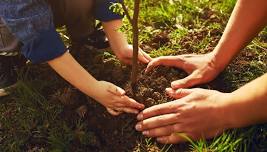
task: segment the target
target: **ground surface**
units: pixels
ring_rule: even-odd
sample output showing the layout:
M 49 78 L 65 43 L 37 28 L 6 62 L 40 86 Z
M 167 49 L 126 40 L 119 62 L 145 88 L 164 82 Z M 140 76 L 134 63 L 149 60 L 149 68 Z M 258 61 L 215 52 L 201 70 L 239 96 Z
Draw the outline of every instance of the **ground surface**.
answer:
M 58 76 L 46 65 L 32 65 L 20 70 L 19 87 L 10 97 L 0 98 L 0 151 L 52 151 L 56 152 L 67 151 L 116 151 L 120 152 L 127 151 L 147 151 L 151 152 L 184 151 L 267 151 L 267 125 L 263 124 L 242 129 L 232 130 L 214 139 L 207 141 L 200 141 L 175 145 L 159 145 L 153 139 L 145 138 L 133 129 L 136 120 L 134 115 L 122 115 L 118 117 L 111 117 L 102 106 L 69 85 Z M 226 22 L 235 3 L 235 0 L 166 0 L 160 1 L 152 0 L 143 0 L 140 18 L 140 25 L 142 48 L 154 57 L 165 55 L 175 55 L 189 53 L 203 53 L 212 51 L 222 34 Z M 261 75 L 267 72 L 267 31 L 266 29 L 251 43 L 241 52 L 237 58 L 217 79 L 210 83 L 199 87 L 219 90 L 225 92 L 230 92 Z M 73 53 L 81 64 L 98 79 L 109 81 L 127 90 L 129 87 L 130 67 L 120 64 L 111 52 L 97 52 L 93 50 L 79 49 L 73 49 Z M 177 69 L 172 68 L 160 67 L 147 74 L 143 72 L 145 65 L 140 65 L 140 72 L 138 80 L 137 94 L 135 99 L 144 103 L 148 106 L 171 101 L 164 93 L 165 88 L 169 86 L 171 81 L 185 77 L 186 73 Z M 129 24 L 125 20 L 124 32 L 131 36 Z M 128 6 L 132 6 L 131 1 L 127 1 Z

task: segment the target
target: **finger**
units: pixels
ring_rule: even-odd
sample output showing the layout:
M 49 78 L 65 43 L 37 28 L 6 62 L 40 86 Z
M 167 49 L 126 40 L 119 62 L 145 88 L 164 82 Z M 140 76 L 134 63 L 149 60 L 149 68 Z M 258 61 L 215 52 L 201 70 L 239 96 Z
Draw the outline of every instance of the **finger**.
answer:
M 121 108 L 125 107 L 125 105 L 121 103 L 117 102 L 115 103 L 114 104 L 114 109 L 116 107 L 117 108 Z
M 142 132 L 142 134 L 148 137 L 157 137 L 168 136 L 174 133 L 179 132 L 184 132 L 180 130 L 182 129 L 181 128 L 180 124 L 174 124 L 176 125 L 164 126 L 166 127 L 155 128 L 150 130 L 146 130 Z
M 169 96 L 173 98 L 178 99 L 182 98 L 192 93 L 193 91 L 193 89 L 177 89 L 177 90 L 170 88 L 166 88 L 166 92 Z
M 148 65 L 146 69 L 146 72 L 148 72 L 152 70 L 154 68 L 160 65 L 169 66 L 173 66 L 178 68 L 182 68 L 183 69 L 184 60 L 181 57 L 177 56 L 162 56 L 164 57 L 160 57 L 152 60 Z
M 122 108 L 122 112 L 123 111 L 127 113 L 138 114 L 140 112 L 136 109 L 130 108 Z
M 189 141 L 187 142 L 189 142 L 195 139 L 193 134 L 187 133 L 180 133 L 176 132 L 178 133 L 174 133 L 168 136 L 165 136 L 157 138 L 157 141 L 163 144 L 175 144 L 185 142 Z
M 144 56 L 143 51 L 140 51 L 139 49 L 138 56 L 138 60 L 144 63 L 148 63 L 151 61 L 149 60 Z
M 170 114 L 162 115 L 146 119 L 141 122 L 137 123 L 136 128 L 138 131 L 147 130 L 160 127 L 171 125 L 178 122 L 180 118 L 180 114 L 174 113 Z
M 125 104 L 117 103 L 116 102 L 115 107 L 116 107 L 122 110 L 118 110 L 120 111 L 125 111 L 123 112 L 129 113 L 138 114 L 140 112 L 139 109 L 129 107 L 125 107 Z
M 140 112 L 136 109 L 124 107 L 121 108 L 115 108 L 114 107 L 115 111 L 122 112 L 130 113 L 137 114 Z
M 117 100 L 119 103 L 124 105 L 124 107 L 133 108 L 133 109 L 137 109 L 141 110 L 144 109 L 145 106 L 142 104 L 137 102 L 133 99 L 130 98 L 126 96 L 122 96 L 124 97 L 121 97 Z
M 109 113 L 114 116 L 117 116 L 121 114 L 123 112 L 116 111 L 112 109 L 108 108 L 106 108 Z
M 151 61 L 152 61 L 152 59 L 147 53 L 140 49 L 139 52 L 141 55 L 146 61 L 146 62 L 143 63 L 147 63 Z
M 174 104 L 174 101 L 166 103 L 165 103 L 153 106 L 142 111 L 137 117 L 137 118 L 139 121 L 142 120 L 152 117 L 160 115 L 173 113 L 177 111 L 177 110 L 180 106 L 178 104 Z
M 144 55 L 147 60 L 149 60 L 149 62 L 153 60 L 152 59 L 149 54 L 145 53 L 147 52 L 142 51 L 143 56 Z
M 185 78 L 180 80 L 175 81 L 174 80 L 171 84 L 172 89 L 187 88 L 189 88 L 199 84 L 201 84 L 201 77 L 200 79 L 197 72 L 193 72 L 192 74 Z
M 113 94 L 118 96 L 122 96 L 125 95 L 126 92 L 121 88 L 114 85 L 115 84 L 110 83 L 108 87 L 108 91 Z

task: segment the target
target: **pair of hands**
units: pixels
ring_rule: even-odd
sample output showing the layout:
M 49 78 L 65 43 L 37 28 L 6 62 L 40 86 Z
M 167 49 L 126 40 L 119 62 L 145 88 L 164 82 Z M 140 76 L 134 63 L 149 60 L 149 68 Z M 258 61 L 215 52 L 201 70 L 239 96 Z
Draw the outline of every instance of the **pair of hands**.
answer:
M 125 91 L 121 88 L 111 83 L 103 81 L 99 81 L 97 85 L 96 90 L 98 87 L 100 91 L 97 94 L 94 98 L 96 100 L 104 106 L 105 106 L 108 112 L 112 115 L 116 116 L 124 112 L 129 113 L 137 114 L 142 110 L 143 110 L 145 106 L 144 105 L 139 103 L 125 95 Z M 121 50 L 116 50 L 116 52 L 114 52 L 120 61 L 126 64 L 132 64 L 133 48 L 130 44 L 128 46 Z M 140 48 L 138 56 L 138 60 L 146 64 L 150 62 L 152 58 L 142 50 Z
M 171 87 L 166 89 L 167 94 L 176 100 L 166 103 L 154 106 L 146 109 L 137 116 L 138 122 L 136 126 L 136 130 L 141 131 L 146 136 L 151 137 L 155 137 L 160 143 L 171 144 L 186 141 L 184 135 L 194 140 L 201 139 L 211 138 L 221 134 L 224 130 L 228 128 L 227 120 L 225 120 L 224 109 L 227 105 L 222 101 L 229 96 L 229 94 L 218 92 L 219 91 L 200 89 L 199 88 L 193 89 L 181 89 L 191 87 L 195 85 L 206 83 L 214 79 L 224 68 L 224 66 L 218 65 L 213 54 L 209 53 L 204 55 L 190 55 L 170 56 L 160 57 L 152 60 L 148 65 L 146 71 L 148 72 L 157 66 L 161 65 L 177 67 L 186 71 L 190 75 L 183 79 L 172 82 Z

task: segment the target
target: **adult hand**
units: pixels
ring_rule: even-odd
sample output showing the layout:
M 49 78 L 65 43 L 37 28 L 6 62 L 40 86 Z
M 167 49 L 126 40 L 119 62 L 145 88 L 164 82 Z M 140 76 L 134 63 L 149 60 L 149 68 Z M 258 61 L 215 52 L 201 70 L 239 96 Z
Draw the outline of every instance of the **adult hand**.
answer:
M 132 45 L 126 45 L 128 46 L 123 49 L 114 51 L 114 52 L 120 61 L 121 61 L 126 64 L 132 64 L 133 50 L 133 49 Z M 146 64 L 148 63 L 153 59 L 146 53 L 141 49 L 139 47 L 138 60 L 141 61 L 141 62 Z
M 224 66 L 222 67 L 216 62 L 214 57 L 212 53 L 208 53 L 210 54 L 198 55 L 189 55 L 169 56 L 165 56 L 156 58 L 151 61 L 148 65 L 146 71 L 147 72 L 151 71 L 154 67 L 156 67 L 160 65 L 177 67 L 185 71 L 189 74 L 189 76 L 183 79 L 179 80 L 177 80 L 171 83 L 171 87 L 174 89 L 183 88 L 188 88 L 197 85 L 201 84 L 206 83 L 213 80 L 224 68 Z
M 152 137 L 156 137 L 159 142 L 167 144 L 177 143 L 182 142 L 187 140 L 178 134 L 184 134 L 190 138 L 194 140 L 205 138 L 211 138 L 221 134 L 224 130 L 228 128 L 227 116 L 224 114 L 224 110 L 227 105 L 224 101 L 228 94 L 212 90 L 198 89 L 181 89 L 175 90 L 168 88 L 167 93 L 172 97 L 178 100 L 154 106 L 146 109 L 138 115 L 137 119 L 140 121 L 136 126 L 137 130 L 142 132 L 144 136 Z
M 131 113 L 137 114 L 139 111 L 140 110 L 144 109 L 144 105 L 139 103 L 125 95 L 125 91 L 111 83 L 103 81 L 99 81 L 97 85 L 95 87 L 97 94 L 94 95 L 93 98 L 106 107 L 108 112 L 111 114 L 116 116 L 117 115 L 121 114 L 122 112 Z

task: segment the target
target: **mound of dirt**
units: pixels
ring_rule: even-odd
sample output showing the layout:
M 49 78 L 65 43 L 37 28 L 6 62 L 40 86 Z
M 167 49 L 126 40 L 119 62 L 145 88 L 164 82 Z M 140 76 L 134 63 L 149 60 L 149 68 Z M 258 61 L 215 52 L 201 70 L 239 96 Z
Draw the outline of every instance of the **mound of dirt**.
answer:
M 136 86 L 133 91 L 132 88 L 130 84 L 130 81 L 127 82 L 126 86 L 122 87 L 126 90 L 127 94 L 127 95 L 144 104 L 148 107 L 158 104 L 167 102 L 173 100 L 165 94 L 165 89 L 170 86 L 171 82 L 185 77 L 187 75 L 184 72 L 173 68 L 159 67 L 152 70 L 151 72 L 147 73 L 144 72 L 145 66 L 143 65 L 139 67 L 142 69 L 139 74 Z

